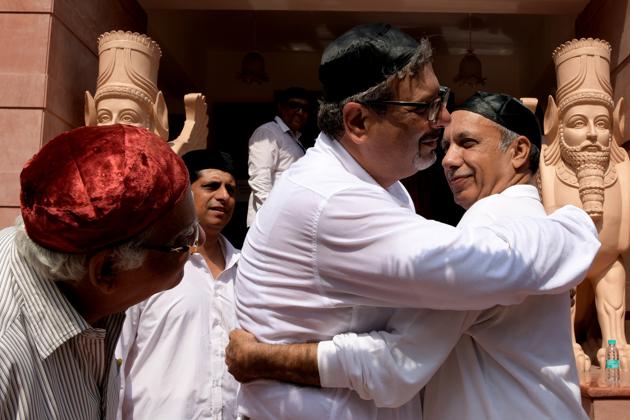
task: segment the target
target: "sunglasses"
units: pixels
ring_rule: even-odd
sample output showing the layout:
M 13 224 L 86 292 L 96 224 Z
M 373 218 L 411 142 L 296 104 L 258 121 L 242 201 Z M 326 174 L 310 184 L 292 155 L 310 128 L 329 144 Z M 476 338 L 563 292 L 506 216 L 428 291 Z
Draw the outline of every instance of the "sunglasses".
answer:
M 427 120 L 431 123 L 435 123 L 442 108 L 447 105 L 450 94 L 450 89 L 445 86 L 440 86 L 438 94 L 436 98 L 428 102 L 397 101 L 390 100 L 380 101 L 377 100 L 373 101 L 362 101 L 361 103 L 369 106 L 380 105 L 388 105 L 410 107 L 409 112 L 414 112 L 419 114 L 427 112 Z
M 294 101 L 289 101 L 286 103 L 286 107 L 292 110 L 300 110 L 304 112 L 308 112 L 309 108 L 308 104 L 306 104 Z

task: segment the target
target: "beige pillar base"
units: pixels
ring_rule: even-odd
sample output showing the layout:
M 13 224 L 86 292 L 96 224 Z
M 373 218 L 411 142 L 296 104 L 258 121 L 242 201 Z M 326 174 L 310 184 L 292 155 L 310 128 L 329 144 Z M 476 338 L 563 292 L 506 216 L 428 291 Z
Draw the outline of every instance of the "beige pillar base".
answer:
M 609 387 L 605 385 L 605 378 L 602 370 L 595 366 L 590 369 L 589 376 L 581 378 L 580 386 L 581 390 L 582 404 L 585 410 L 592 420 L 626 419 L 630 418 L 630 375 L 626 373 L 622 372 L 621 383 L 619 387 Z

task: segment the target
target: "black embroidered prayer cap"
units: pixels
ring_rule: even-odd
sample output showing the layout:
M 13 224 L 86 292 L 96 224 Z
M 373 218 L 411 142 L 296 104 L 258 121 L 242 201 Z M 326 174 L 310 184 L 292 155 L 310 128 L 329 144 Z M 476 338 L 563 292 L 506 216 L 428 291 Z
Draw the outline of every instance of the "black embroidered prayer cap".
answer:
M 378 23 L 357 26 L 342 35 L 327 46 L 323 54 L 319 68 L 319 78 L 322 85 L 325 102 L 338 102 L 351 96 L 364 91 L 384 81 L 391 75 L 405 67 L 418 49 L 419 44 L 414 38 L 387 24 Z
M 534 114 L 519 100 L 507 94 L 483 92 L 479 90 L 454 110 L 464 110 L 478 114 L 520 135 L 527 137 L 530 142 L 540 148 L 541 146 L 541 132 L 538 120 Z

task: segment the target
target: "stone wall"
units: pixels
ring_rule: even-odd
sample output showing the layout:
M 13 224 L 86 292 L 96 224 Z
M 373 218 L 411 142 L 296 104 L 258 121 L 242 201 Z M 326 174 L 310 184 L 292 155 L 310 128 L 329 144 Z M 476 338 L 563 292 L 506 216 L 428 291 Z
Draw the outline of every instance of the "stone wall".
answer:
M 0 151 L 0 228 L 12 225 L 19 208 L 19 174 L 24 163 L 47 141 L 62 132 L 83 124 L 83 91 L 88 90 L 94 92 L 98 66 L 97 46 L 96 42 L 98 35 L 106 31 L 118 29 L 146 32 L 147 15 L 135 0 L 8 0 L 0 3 Z
M 576 20 L 576 38 L 587 37 L 604 39 L 612 45 L 611 70 L 611 79 L 614 89 L 615 102 L 620 97 L 625 97 L 625 110 L 626 122 L 624 139 L 630 139 L 630 107 L 628 101 L 630 97 L 630 0 L 591 0 Z

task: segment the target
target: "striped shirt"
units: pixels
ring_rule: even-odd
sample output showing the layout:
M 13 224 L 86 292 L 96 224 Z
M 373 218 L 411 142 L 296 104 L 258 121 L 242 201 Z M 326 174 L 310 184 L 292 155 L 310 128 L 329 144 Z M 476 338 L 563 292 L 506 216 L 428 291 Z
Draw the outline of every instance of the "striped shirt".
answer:
M 113 353 L 124 319 L 124 314 L 117 314 L 101 319 L 94 328 L 81 317 L 51 280 L 41 277 L 17 251 L 14 241 L 15 228 L 8 228 L 0 231 L 0 419 L 52 420 L 115 419 L 118 398 L 118 375 Z

